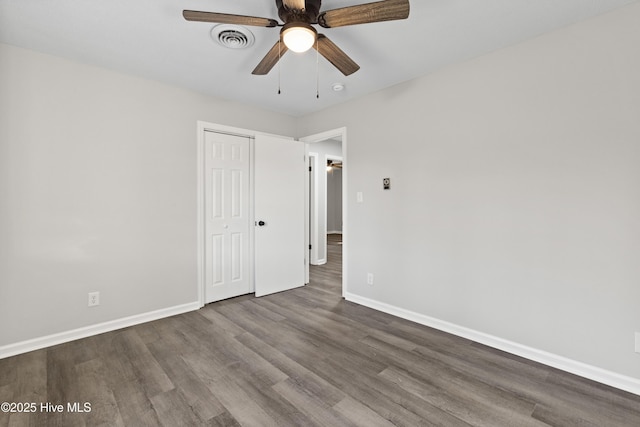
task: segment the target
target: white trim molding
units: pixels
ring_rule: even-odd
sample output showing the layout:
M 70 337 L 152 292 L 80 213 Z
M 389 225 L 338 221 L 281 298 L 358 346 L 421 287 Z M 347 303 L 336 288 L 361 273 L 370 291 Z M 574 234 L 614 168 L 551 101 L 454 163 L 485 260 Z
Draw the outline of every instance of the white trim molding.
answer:
M 640 396 L 640 380 L 557 355 L 507 340 L 468 328 L 391 305 L 350 293 L 345 295 L 346 300 L 426 326 L 461 337 L 555 368 L 604 384 L 635 394 Z
M 0 347 L 0 359 L 1 359 L 60 344 L 124 328 L 192 311 L 196 311 L 201 307 L 197 300 L 194 302 L 131 316 L 85 327 L 11 344 Z

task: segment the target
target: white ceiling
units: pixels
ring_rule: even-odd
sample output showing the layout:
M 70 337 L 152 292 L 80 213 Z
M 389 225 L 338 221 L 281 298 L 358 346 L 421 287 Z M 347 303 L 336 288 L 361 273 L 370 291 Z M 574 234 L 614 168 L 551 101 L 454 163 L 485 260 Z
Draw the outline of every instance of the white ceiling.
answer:
M 278 66 L 266 76 L 255 76 L 250 73 L 277 40 L 279 28 L 248 27 L 257 40 L 252 47 L 242 50 L 225 49 L 210 38 L 210 31 L 214 24 L 184 21 L 181 10 L 187 9 L 278 18 L 274 0 L 182 0 L 0 0 L 0 42 L 27 48 L 175 85 L 218 97 L 297 116 L 304 115 L 425 74 L 599 14 L 638 0 L 412 0 L 409 20 L 319 30 L 337 44 L 362 67 L 354 74 L 346 78 L 321 56 L 319 63 L 320 98 L 316 99 L 316 54 L 314 50 L 302 54 L 286 53 L 280 67 L 282 93 L 278 95 Z M 322 11 L 372 1 L 368 0 L 324 0 Z M 335 82 L 345 83 L 346 90 L 334 93 L 330 87 Z

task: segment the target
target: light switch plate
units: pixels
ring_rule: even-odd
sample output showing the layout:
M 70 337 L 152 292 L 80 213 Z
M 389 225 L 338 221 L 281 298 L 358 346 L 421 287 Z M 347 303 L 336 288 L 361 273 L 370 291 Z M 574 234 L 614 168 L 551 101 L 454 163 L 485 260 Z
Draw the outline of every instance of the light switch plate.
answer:
M 362 203 L 363 201 L 363 193 L 361 192 L 357 192 L 357 201 L 358 203 Z

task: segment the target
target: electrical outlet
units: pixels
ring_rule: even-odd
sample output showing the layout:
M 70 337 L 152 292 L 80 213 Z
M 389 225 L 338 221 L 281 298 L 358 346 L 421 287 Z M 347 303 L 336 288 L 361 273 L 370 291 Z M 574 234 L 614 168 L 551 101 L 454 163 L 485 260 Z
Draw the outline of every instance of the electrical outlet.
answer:
M 367 284 L 369 285 L 373 285 L 374 283 L 374 275 L 372 273 L 368 273 L 367 276 Z
M 98 306 L 100 303 L 100 296 L 99 292 L 90 292 L 88 295 L 88 305 L 89 307 L 94 306 Z
M 640 332 L 636 332 L 635 335 L 635 352 L 640 353 Z

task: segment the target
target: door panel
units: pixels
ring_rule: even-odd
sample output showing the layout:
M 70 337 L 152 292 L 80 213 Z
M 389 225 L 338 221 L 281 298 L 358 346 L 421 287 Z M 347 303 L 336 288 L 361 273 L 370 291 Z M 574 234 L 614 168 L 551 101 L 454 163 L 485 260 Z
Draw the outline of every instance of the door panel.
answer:
M 249 272 L 250 254 L 249 250 L 250 234 L 250 138 L 205 131 L 205 158 L 204 162 L 205 182 L 205 302 L 208 303 L 251 292 L 251 280 Z
M 255 218 L 256 222 L 255 233 L 255 288 L 256 296 L 262 296 L 305 285 L 305 176 L 304 143 L 288 139 L 257 134 L 255 141 Z M 263 226 L 256 225 L 261 221 L 265 222 Z

